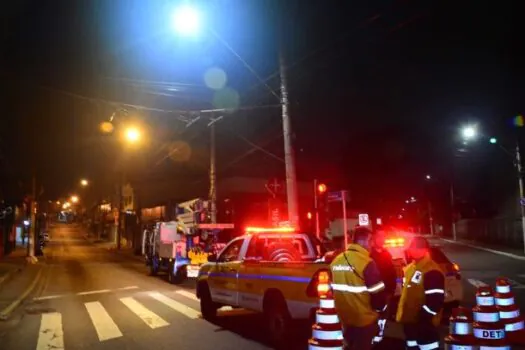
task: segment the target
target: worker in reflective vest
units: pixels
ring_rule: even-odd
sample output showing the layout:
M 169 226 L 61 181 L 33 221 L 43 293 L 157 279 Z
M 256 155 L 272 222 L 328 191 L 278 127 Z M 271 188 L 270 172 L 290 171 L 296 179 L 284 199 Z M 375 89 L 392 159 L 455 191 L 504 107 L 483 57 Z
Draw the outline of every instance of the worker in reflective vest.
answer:
M 439 334 L 438 327 L 440 323 L 445 294 L 444 285 L 445 278 L 443 273 L 438 264 L 433 261 L 429 253 L 429 246 L 427 240 L 421 237 L 417 237 L 412 240 L 408 250 L 408 255 L 414 260 L 404 268 L 404 273 L 403 288 L 396 316 L 396 321 L 404 325 L 404 329 L 407 349 L 426 349 L 430 350 L 439 348 Z
M 333 282 L 332 286 L 336 309 L 344 329 L 344 336 L 347 349 L 367 350 L 372 348 L 372 341 L 378 332 L 377 322 L 379 313 L 386 309 L 386 297 L 384 292 L 385 286 L 375 262 L 369 257 L 369 250 L 371 246 L 372 232 L 368 230 L 357 230 L 353 237 L 353 243 L 348 246 L 347 250 L 338 255 L 331 263 L 332 278 Z
M 396 271 L 393 261 L 392 255 L 384 247 L 386 233 L 381 229 L 376 229 L 373 235 L 373 242 L 370 256 L 376 264 L 380 273 L 385 286 L 386 304 L 389 305 L 395 293 L 397 284 L 396 282 L 397 278 Z M 380 343 L 383 339 L 386 322 L 390 315 L 389 310 L 391 309 L 390 305 L 385 312 L 380 313 L 378 321 L 378 326 L 379 330 L 377 335 L 373 339 L 373 343 Z

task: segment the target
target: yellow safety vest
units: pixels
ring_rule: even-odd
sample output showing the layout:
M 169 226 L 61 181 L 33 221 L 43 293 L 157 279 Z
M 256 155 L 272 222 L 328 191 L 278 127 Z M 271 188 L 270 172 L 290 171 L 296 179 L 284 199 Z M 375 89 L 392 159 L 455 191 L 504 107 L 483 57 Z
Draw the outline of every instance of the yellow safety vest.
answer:
M 378 318 L 378 313 L 370 306 L 370 294 L 379 292 L 384 289 L 384 284 L 382 281 L 375 286 L 367 288 L 364 279 L 364 270 L 372 260 L 367 250 L 360 246 L 355 244 L 350 244 L 347 251 L 338 255 L 331 263 L 332 280 L 333 280 L 332 286 L 336 308 L 342 323 L 347 326 L 356 327 L 364 327 L 376 322 Z
M 402 323 L 418 323 L 420 313 L 423 309 L 425 301 L 424 276 L 429 272 L 435 270 L 443 273 L 437 262 L 436 264 L 428 255 L 418 262 L 414 261 L 412 262 L 404 268 L 404 272 L 403 287 L 396 316 L 396 321 Z M 432 322 L 435 326 L 439 326 L 442 315 L 441 310 L 438 314 L 432 317 Z

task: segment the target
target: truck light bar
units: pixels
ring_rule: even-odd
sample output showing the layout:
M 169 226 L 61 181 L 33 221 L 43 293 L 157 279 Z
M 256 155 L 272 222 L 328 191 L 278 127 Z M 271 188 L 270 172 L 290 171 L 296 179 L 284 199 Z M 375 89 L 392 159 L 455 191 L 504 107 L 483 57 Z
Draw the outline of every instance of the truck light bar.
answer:
M 279 233 L 289 233 L 294 232 L 297 230 L 295 228 L 291 227 L 274 227 L 270 228 L 256 227 L 246 227 L 245 231 L 248 233 L 272 232 Z

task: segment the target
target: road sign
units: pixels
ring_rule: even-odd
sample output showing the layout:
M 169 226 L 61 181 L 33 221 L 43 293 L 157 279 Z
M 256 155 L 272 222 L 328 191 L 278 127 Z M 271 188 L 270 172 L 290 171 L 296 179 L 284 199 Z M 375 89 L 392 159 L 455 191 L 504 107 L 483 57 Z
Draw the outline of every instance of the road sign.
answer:
M 369 215 L 367 214 L 360 214 L 358 215 L 359 225 L 362 226 L 368 226 L 370 224 L 369 219 Z
M 200 229 L 232 229 L 234 228 L 234 224 L 223 224 L 217 223 L 219 224 L 201 224 L 195 225 Z
M 336 192 L 329 192 L 327 196 L 328 203 L 329 202 L 337 202 L 342 201 L 343 197 L 343 191 L 338 191 Z

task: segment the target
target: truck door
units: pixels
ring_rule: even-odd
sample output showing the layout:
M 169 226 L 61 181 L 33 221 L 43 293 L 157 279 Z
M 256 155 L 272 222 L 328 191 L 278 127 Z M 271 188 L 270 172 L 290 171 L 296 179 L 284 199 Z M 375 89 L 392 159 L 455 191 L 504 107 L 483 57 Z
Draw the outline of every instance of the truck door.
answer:
M 209 280 L 210 292 L 213 300 L 222 303 L 233 306 L 238 306 L 238 276 L 241 263 L 240 259 L 241 251 L 244 242 L 244 238 L 240 238 L 231 242 L 221 253 L 217 260 L 217 264 L 215 265 L 211 274 L 212 278 Z
M 240 307 L 251 310 L 262 311 L 262 306 L 263 292 L 261 289 L 261 281 L 259 278 L 261 270 L 261 261 L 263 260 L 265 244 L 265 240 L 257 237 L 252 237 L 248 246 L 246 254 L 243 262 L 240 266 L 240 271 L 239 275 L 243 277 L 238 280 L 238 289 L 239 293 L 238 298 Z

